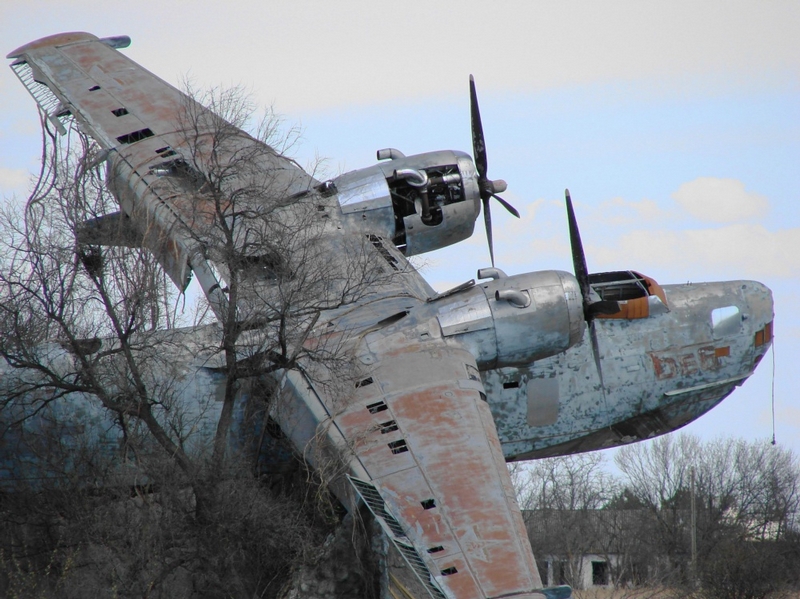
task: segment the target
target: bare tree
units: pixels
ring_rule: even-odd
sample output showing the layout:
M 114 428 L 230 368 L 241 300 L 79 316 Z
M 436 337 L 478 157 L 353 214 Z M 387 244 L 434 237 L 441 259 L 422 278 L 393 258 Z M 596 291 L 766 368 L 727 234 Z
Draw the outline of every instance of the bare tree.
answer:
M 661 437 L 649 443 L 628 446 L 617 452 L 616 463 L 627 479 L 623 483 L 628 491 L 651 515 L 653 526 L 639 533 L 644 538 L 650 540 L 646 552 L 649 557 L 651 572 L 658 572 L 666 565 L 660 579 L 688 590 L 700 585 L 705 596 L 721 599 L 732 598 L 754 599 L 767 596 L 797 582 L 797 569 L 793 560 L 797 550 L 798 484 L 800 480 L 800 465 L 791 452 L 764 442 L 751 443 L 733 439 L 724 439 L 702 444 L 697 438 L 684 434 Z M 696 562 L 692 571 L 692 535 L 696 545 Z M 659 555 L 668 560 L 659 567 Z
M 308 338 L 322 311 L 356 301 L 382 275 L 363 240 L 342 243 L 339 255 L 331 253 L 318 194 L 297 184 L 298 171 L 280 151 L 294 138 L 279 137 L 272 118 L 263 119 L 252 134 L 241 133 L 253 113 L 239 90 L 205 95 L 210 111 L 189 97 L 175 129 L 182 132 L 175 149 L 158 168 L 149 190 L 174 197 L 184 225 L 167 241 L 162 231 L 142 230 L 143 219 L 107 218 L 125 199 L 123 165 L 112 160 L 105 176 L 95 167 L 97 149 L 73 128 L 65 140 L 48 133 L 42 180 L 25 206 L 3 211 L 4 259 L 0 273 L 0 355 L 3 359 L 1 442 L 8 454 L 16 450 L 15 475 L 36 479 L 8 496 L 27 500 L 5 514 L 7 523 L 37 504 L 46 542 L 29 543 L 30 518 L 3 550 L 5 563 L 37 565 L 53 574 L 52 561 L 34 553 L 58 554 L 61 592 L 69 586 L 65 554 L 93 572 L 120 595 L 153 596 L 176 593 L 235 596 L 275 595 L 292 568 L 321 544 L 311 524 L 323 522 L 326 532 L 337 516 L 310 501 L 307 470 L 296 470 L 299 484 L 265 486 L 252 476 L 259 472 L 259 448 L 267 440 L 283 374 L 295 368 L 323 378 L 332 386 L 347 376 L 341 336 Z M 176 238 L 190 257 L 201 256 L 218 283 L 206 289 L 216 322 L 204 315 L 201 328 L 179 329 L 178 297 L 168 278 L 182 285 L 173 269 L 164 271 L 152 255 Z M 133 489 L 134 497 L 123 500 L 119 489 Z
M 798 528 L 800 465 L 792 452 L 763 442 L 724 439 L 703 443 L 692 435 L 667 435 L 645 443 L 626 446 L 617 452 L 615 461 L 622 475 L 609 475 L 599 453 L 540 460 L 530 464 L 510 467 L 535 552 L 555 583 L 569 583 L 580 591 L 589 559 L 606 562 L 599 570 L 615 588 L 618 597 L 690 597 L 713 599 L 758 599 L 783 596 L 800 588 L 800 532 Z M 695 539 L 696 551 L 693 564 L 692 535 Z
M 554 584 L 568 584 L 579 589 L 583 587 L 584 569 L 584 557 L 589 554 L 608 555 L 608 531 L 600 510 L 615 495 L 617 484 L 604 469 L 604 460 L 601 454 L 590 453 L 539 460 L 527 466 L 515 468 L 514 477 L 520 503 L 525 515 L 534 551 L 543 569 L 549 563 Z M 543 579 L 547 580 L 546 572 L 542 572 Z

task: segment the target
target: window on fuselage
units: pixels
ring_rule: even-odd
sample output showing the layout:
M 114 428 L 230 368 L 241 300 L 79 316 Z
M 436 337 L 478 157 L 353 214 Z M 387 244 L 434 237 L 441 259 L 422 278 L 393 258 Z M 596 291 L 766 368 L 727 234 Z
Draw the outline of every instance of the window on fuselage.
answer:
M 742 319 L 741 314 L 738 307 L 734 306 L 727 306 L 712 310 L 711 315 L 711 320 L 713 336 L 717 338 L 739 334 Z

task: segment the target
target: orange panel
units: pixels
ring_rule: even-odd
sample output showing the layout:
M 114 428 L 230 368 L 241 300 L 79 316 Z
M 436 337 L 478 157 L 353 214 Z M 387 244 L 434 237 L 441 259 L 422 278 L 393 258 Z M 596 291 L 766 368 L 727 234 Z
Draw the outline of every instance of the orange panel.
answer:
M 760 330 L 755 333 L 755 347 L 759 347 L 764 344 L 765 335 L 764 333 L 764 329 Z

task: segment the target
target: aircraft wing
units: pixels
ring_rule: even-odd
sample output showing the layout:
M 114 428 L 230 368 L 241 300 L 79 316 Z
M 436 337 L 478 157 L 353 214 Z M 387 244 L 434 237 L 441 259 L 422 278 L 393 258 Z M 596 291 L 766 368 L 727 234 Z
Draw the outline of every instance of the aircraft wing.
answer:
M 542 587 L 490 410 L 486 402 L 474 357 L 464 349 L 447 345 L 428 323 L 408 324 L 392 331 L 377 331 L 366 336 L 358 357 L 370 363 L 369 376 L 359 383 L 352 403 L 333 420 L 352 445 L 355 455 L 369 478 L 350 477 L 354 487 L 382 524 L 390 538 L 425 583 L 426 567 L 436 585 L 428 589 L 434 597 L 444 597 L 438 589 L 446 590 L 448 597 L 466 598 L 503 597 L 533 598 L 542 596 L 531 592 Z
M 362 303 L 342 308 L 351 320 L 347 342 L 363 377 L 343 398 L 327 398 L 324 391 L 315 392 L 315 380 L 293 370 L 286 375 L 298 413 L 308 413 L 305 430 L 291 429 L 291 416 L 279 422 L 302 452 L 324 427 L 333 443 L 349 452 L 349 480 L 434 598 L 481 599 L 503 597 L 526 599 L 542 597 L 540 580 L 474 356 L 452 338 L 444 339 L 434 310 L 424 308 L 432 290 L 391 243 L 360 229 L 356 235 L 393 279 L 387 286 L 377 285 Z M 186 286 L 189 268 L 195 272 L 211 302 L 216 282 L 203 245 L 203 198 L 209 195 L 192 189 L 193 181 L 207 181 L 204 171 L 212 160 L 224 163 L 243 153 L 257 159 L 256 173 L 267 173 L 273 190 L 292 209 L 291 199 L 304 197 L 318 183 L 293 163 L 224 121 L 115 50 L 130 42 L 126 38 L 100 39 L 87 33 L 68 33 L 32 42 L 11 53 L 12 66 L 53 125 L 63 130 L 65 118 L 73 117 L 82 131 L 98 142 L 109 165 L 108 183 L 121 205 L 121 212 L 90 224 L 86 238 L 97 241 L 117 234 L 124 243 L 139 243 L 151 249 L 180 289 Z M 314 211 L 330 211 L 331 244 L 345 235 L 322 192 Z M 323 315 L 325 335 L 338 318 L 330 313 Z M 134 229 L 126 238 L 120 230 Z M 225 135 L 229 144 L 218 145 Z M 408 306 L 398 311 L 397 302 Z
M 318 183 L 295 163 L 221 119 L 184 94 L 116 50 L 131 43 L 128 37 L 100 39 L 90 33 L 60 33 L 29 43 L 10 53 L 11 66 L 51 123 L 63 134 L 65 122 L 72 116 L 82 132 L 91 137 L 102 150 L 94 162 L 109 161 L 109 185 L 120 201 L 122 212 L 97 220 L 86 230 L 87 242 L 109 243 L 100 237 L 113 233 L 125 244 L 132 238 L 151 250 L 179 288 L 184 289 L 190 278 L 190 267 L 201 277 L 208 269 L 197 241 L 203 211 L 193 200 L 196 185 L 212 161 L 223 162 L 243 153 L 258 167 L 255 171 L 269 178 L 271 188 L 286 198 L 300 197 Z M 208 278 L 204 287 L 213 285 L 212 276 Z

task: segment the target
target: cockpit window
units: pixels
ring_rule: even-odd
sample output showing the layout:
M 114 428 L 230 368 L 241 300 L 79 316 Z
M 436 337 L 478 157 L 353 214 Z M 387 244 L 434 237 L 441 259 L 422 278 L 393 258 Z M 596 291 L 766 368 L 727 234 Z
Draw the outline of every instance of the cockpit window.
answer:
M 738 334 L 742 320 L 739 308 L 735 306 L 727 306 L 712 310 L 711 315 L 711 321 L 713 334 L 716 338 Z
M 612 314 L 597 314 L 596 318 L 613 319 L 635 319 L 658 315 L 669 311 L 666 296 L 662 287 L 653 279 L 633 271 L 613 271 L 615 272 L 594 273 L 589 275 L 589 282 L 592 289 L 604 302 L 617 302 L 620 310 Z
M 649 283 L 644 277 L 631 271 L 614 271 L 616 272 L 594 273 L 589 275 L 589 281 L 591 286 L 598 294 L 602 300 L 619 301 L 625 301 L 649 296 Z

